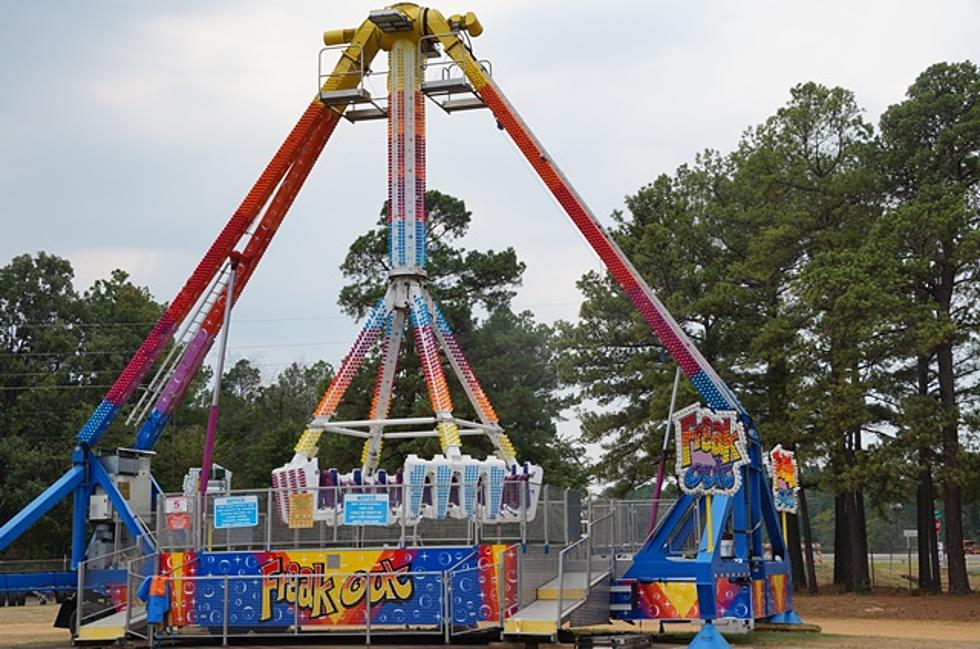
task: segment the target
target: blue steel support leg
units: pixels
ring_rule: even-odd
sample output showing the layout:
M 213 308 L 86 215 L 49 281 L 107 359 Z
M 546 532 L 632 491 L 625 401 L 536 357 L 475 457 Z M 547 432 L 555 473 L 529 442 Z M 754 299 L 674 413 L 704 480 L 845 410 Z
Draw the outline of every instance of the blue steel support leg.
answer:
M 790 610 L 777 614 L 771 618 L 770 623 L 774 624 L 795 625 L 802 625 L 803 621 L 794 610 L 790 609 Z
M 134 539 L 139 540 L 144 552 L 149 553 L 155 550 L 146 529 L 137 517 L 116 487 L 111 478 L 95 457 L 89 454 L 89 465 L 92 477 L 106 492 L 110 499 L 115 510 Z
M 751 509 L 751 504 L 755 490 L 755 485 L 751 482 L 753 478 L 752 467 L 749 465 L 741 467 L 742 488 L 733 498 L 733 528 L 734 556 L 746 560 L 752 556 L 753 524 Z
M 84 468 L 76 465 L 66 473 L 0 528 L 0 551 L 6 549 L 9 545 L 47 513 L 74 489 L 84 478 Z
M 721 536 L 726 524 L 732 505 L 732 498 L 724 496 L 714 496 L 711 500 L 711 527 L 709 532 L 707 524 L 707 516 L 702 512 L 702 518 L 705 522 L 705 532 L 702 536 L 699 549 L 694 568 L 700 617 L 708 622 L 718 617 L 716 596 L 715 567 L 716 560 L 720 557 L 720 548 Z M 708 505 L 707 498 L 702 498 L 699 504 L 706 513 Z M 707 548 L 709 533 L 711 538 L 711 549 Z
M 87 514 L 88 498 L 90 494 L 90 487 L 84 483 L 76 487 L 73 496 L 72 523 L 72 543 L 71 568 L 77 569 L 78 564 L 85 559 L 86 548 Z
M 73 495 L 72 522 L 72 546 L 71 565 L 72 569 L 77 570 L 79 563 L 85 560 L 88 543 L 87 532 L 88 510 L 89 498 L 91 494 L 91 475 L 87 468 L 88 454 L 80 447 L 76 447 L 72 455 L 73 465 L 83 468 L 83 477 L 81 482 L 75 489 Z
M 692 640 L 688 646 L 688 649 L 732 649 L 730 644 L 712 623 L 708 622 L 703 625 L 701 630 Z

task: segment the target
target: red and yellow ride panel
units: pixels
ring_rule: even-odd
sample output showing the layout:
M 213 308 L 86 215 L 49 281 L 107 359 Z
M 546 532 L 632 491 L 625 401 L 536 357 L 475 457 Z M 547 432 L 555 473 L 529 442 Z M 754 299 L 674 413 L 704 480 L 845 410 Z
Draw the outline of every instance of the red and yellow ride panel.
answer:
M 371 625 L 441 626 L 446 613 L 447 581 L 451 582 L 453 598 L 449 611 L 456 623 L 475 623 L 499 619 L 502 604 L 507 613 L 513 612 L 518 600 L 516 552 L 506 546 L 489 544 L 472 547 L 389 549 L 352 549 L 203 553 L 175 553 L 162 555 L 161 569 L 171 573 L 171 626 L 194 625 L 216 627 L 223 625 L 226 601 L 228 624 L 232 628 L 306 626 L 360 627 L 366 624 L 370 614 Z

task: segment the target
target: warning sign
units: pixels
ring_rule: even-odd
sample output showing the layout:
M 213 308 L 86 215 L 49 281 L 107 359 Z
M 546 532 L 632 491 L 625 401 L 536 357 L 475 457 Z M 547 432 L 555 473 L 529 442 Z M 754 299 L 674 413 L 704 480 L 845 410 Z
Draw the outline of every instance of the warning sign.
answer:
M 291 529 L 304 529 L 313 527 L 314 503 L 314 493 L 294 493 L 289 495 L 289 512 L 288 527 Z
M 182 530 L 190 528 L 189 499 L 185 496 L 175 496 L 165 498 L 164 509 L 166 520 L 166 525 L 168 530 Z

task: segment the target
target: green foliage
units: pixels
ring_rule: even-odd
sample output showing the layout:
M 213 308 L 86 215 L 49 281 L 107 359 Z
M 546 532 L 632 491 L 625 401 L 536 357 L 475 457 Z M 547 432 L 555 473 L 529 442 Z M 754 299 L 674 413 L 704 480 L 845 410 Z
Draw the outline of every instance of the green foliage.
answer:
M 789 102 L 758 126 L 746 130 L 736 150 L 726 155 L 710 151 L 626 198 L 628 214 L 614 213 L 612 235 L 755 419 L 768 445 L 780 442 L 797 450 L 808 484 L 839 496 L 838 506 L 861 510 L 828 518 L 850 526 L 843 539 L 864 538 L 864 526 L 883 517 L 876 504 L 909 501 L 932 453 L 940 451 L 945 508 L 958 522 L 961 484 L 968 498 L 977 497 L 969 479 L 976 459 L 961 448 L 961 439 L 976 440 L 978 305 L 980 254 L 980 73 L 968 63 L 932 65 L 910 87 L 907 100 L 886 110 L 877 136 L 850 91 L 807 83 L 791 88 Z M 589 404 L 581 413 L 585 440 L 603 443 L 604 454 L 594 471 L 616 493 L 627 493 L 650 479 L 656 470 L 673 367 L 662 363 L 663 350 L 609 277 L 590 272 L 578 282 L 584 297 L 579 322 L 560 324 L 561 379 Z M 960 545 L 955 523 L 947 533 L 952 546 Z M 813 518 L 817 529 L 827 521 L 820 510 Z M 696 398 L 688 385 L 680 406 Z
M 0 270 L 0 521 L 9 519 L 67 469 L 75 435 L 163 311 L 147 289 L 132 284 L 124 271 L 116 270 L 80 295 L 73 287 L 73 272 L 69 261 L 43 253 L 18 256 Z M 465 250 L 457 241 L 467 233 L 471 216 L 461 200 L 432 191 L 428 196 L 431 236 L 429 272 L 432 292 L 458 331 L 460 340 L 522 456 L 542 464 L 552 485 L 581 486 L 587 480 L 579 447 L 556 436 L 555 423 L 567 401 L 558 396 L 554 332 L 527 312 L 514 313 L 509 305 L 524 268 L 511 247 L 501 252 Z M 289 460 L 296 440 L 334 373 L 326 362 L 289 366 L 267 384 L 256 365 L 244 358 L 227 369 L 221 381 L 220 414 L 216 461 L 233 470 L 236 488 L 267 487 L 271 470 Z M 195 378 L 157 446 L 153 471 L 165 490 L 179 490 L 188 468 L 200 465 L 213 377 L 207 366 Z M 384 288 L 385 228 L 382 224 L 354 242 L 342 268 L 351 281 L 340 298 L 346 312 L 361 316 Z M 65 502 L 36 526 L 4 556 L 60 556 L 68 551 L 70 516 Z M 431 413 L 410 338 L 405 346 L 393 415 L 414 415 Z M 359 464 L 360 443 L 329 434 L 324 441 L 322 464 L 348 468 Z M 357 378 L 341 411 L 359 419 L 366 414 L 375 372 L 366 368 Z M 433 440 L 388 445 L 384 462 L 397 467 L 409 451 L 430 455 L 439 451 Z M 135 431 L 122 412 L 103 439 L 103 447 L 130 446 Z M 453 397 L 461 417 L 476 418 L 461 388 L 453 383 Z M 478 453 L 491 450 L 483 440 L 475 445 Z
M 904 313 L 903 324 L 919 365 L 935 363 L 935 374 L 920 377 L 917 395 L 922 402 L 934 394 L 939 402 L 930 419 L 913 418 L 911 436 L 921 443 L 933 447 L 937 430 L 942 461 L 939 477 L 942 482 L 945 509 L 949 516 L 946 534 L 948 545 L 959 548 L 964 537 L 962 526 L 962 487 L 970 482 L 961 445 L 961 423 L 969 423 L 978 384 L 971 378 L 980 368 L 976 361 L 980 312 L 977 307 L 980 270 L 980 70 L 969 61 L 957 64 L 937 63 L 923 72 L 909 89 L 906 100 L 889 108 L 881 118 L 880 158 L 888 195 L 894 206 L 881 228 L 881 237 L 888 242 L 899 264 L 909 306 Z M 965 562 L 961 553 L 952 553 L 949 562 L 950 592 L 970 592 Z M 916 414 L 929 413 L 927 403 L 916 404 Z
M 106 389 L 161 311 L 145 289 L 132 285 L 123 271 L 114 271 L 108 280 L 100 280 L 81 296 L 72 288 L 73 271 L 69 261 L 41 252 L 34 257 L 22 254 L 0 269 L 0 475 L 4 486 L 0 490 L 0 520 L 6 521 L 68 469 L 75 434 L 98 403 Z M 61 556 L 68 547 L 68 504 L 62 504 L 30 531 L 13 552 L 31 548 L 37 555 Z M 106 444 L 123 439 L 120 423 L 108 435 Z
M 543 465 L 548 483 L 561 486 L 582 486 L 586 479 L 580 448 L 556 435 L 555 425 L 568 401 L 557 396 L 558 385 L 553 329 L 534 321 L 531 312 L 514 313 L 509 307 L 525 267 L 512 247 L 500 252 L 466 250 L 458 242 L 467 233 L 472 216 L 460 199 L 435 191 L 427 192 L 427 202 L 430 239 L 427 270 L 429 291 L 449 320 L 472 367 L 516 447 L 519 457 Z M 384 294 L 387 277 L 387 205 L 375 229 L 357 238 L 340 268 L 350 283 L 341 290 L 340 304 L 345 311 L 360 317 Z M 433 414 L 410 332 L 402 345 L 391 417 L 425 416 Z M 355 380 L 338 412 L 338 418 L 363 418 L 368 411 L 379 359 L 375 353 Z M 347 438 L 328 434 L 321 442 L 321 465 L 347 467 L 359 465 L 360 445 Z M 438 442 L 432 438 L 385 444 L 381 465 L 388 467 L 400 467 L 409 453 L 430 456 L 439 452 Z M 476 420 L 477 416 L 447 363 L 445 367 L 456 415 Z M 466 445 L 480 456 L 493 450 L 486 439 L 467 438 Z
M 922 475 L 934 472 L 941 488 L 948 540 L 980 535 L 980 455 L 977 444 L 980 355 L 980 71 L 972 62 L 935 64 L 915 79 L 905 99 L 886 110 L 876 133 L 850 91 L 809 82 L 791 88 L 787 104 L 744 133 L 736 149 L 726 154 L 710 150 L 627 196 L 625 211 L 613 213 L 612 236 L 757 421 L 767 446 L 780 442 L 797 449 L 808 488 L 815 539 L 826 547 L 866 533 L 878 550 L 902 527 L 916 525 L 914 494 Z M 618 494 L 646 494 L 659 457 L 674 368 L 658 341 L 608 275 L 589 272 L 577 283 L 583 295 L 579 321 L 548 327 L 510 306 L 525 269 L 515 250 L 471 250 L 460 245 L 473 217 L 462 200 L 431 190 L 427 195 L 430 240 L 428 282 L 521 456 L 543 465 L 548 483 L 576 487 L 596 478 Z M 0 520 L 7 520 L 66 469 L 74 435 L 164 308 L 119 270 L 78 294 L 69 261 L 43 253 L 16 257 L 0 271 Z M 271 470 L 285 461 L 334 371 L 327 363 L 289 366 L 268 384 L 254 363 L 241 359 L 221 376 L 221 415 L 216 460 L 235 471 L 235 487 L 265 487 Z M 185 472 L 200 461 L 213 376 L 206 367 L 192 384 L 158 448 L 154 471 L 166 489 L 178 489 Z M 378 224 L 353 242 L 340 268 L 348 281 L 338 300 L 344 312 L 361 319 L 384 292 L 388 276 L 386 207 Z M 402 346 L 392 417 L 432 414 L 411 335 Z M 34 555 L 57 556 L 66 551 L 68 518 L 64 504 L 31 531 L 27 543 Z M 375 353 L 355 379 L 337 417 L 363 418 L 368 411 L 378 359 Z M 561 439 L 554 428 L 564 409 L 578 402 L 584 442 L 601 443 L 604 454 L 590 467 L 577 440 Z M 347 468 L 359 464 L 360 443 L 329 434 L 321 442 L 321 465 Z M 382 465 L 396 468 L 410 452 L 426 456 L 439 452 L 434 438 L 386 445 Z M 105 446 L 129 444 L 133 431 L 119 418 L 105 437 Z M 449 380 L 456 413 L 476 418 L 461 387 Z M 864 507 L 857 525 L 837 510 L 844 496 Z M 678 406 L 699 398 L 685 380 Z M 472 440 L 475 455 L 491 450 L 486 440 Z M 950 572 L 960 593 L 968 583 Z
M 511 247 L 499 252 L 466 250 L 457 242 L 467 234 L 472 216 L 462 200 L 430 189 L 426 194 L 428 234 L 428 287 L 433 297 L 457 328 L 464 329 L 472 320 L 472 312 L 477 306 L 489 312 L 510 303 L 525 267 Z M 381 216 L 375 228 L 356 239 L 352 244 L 341 266 L 341 270 L 349 282 L 341 291 L 339 302 L 344 311 L 358 318 L 363 318 L 371 306 L 385 294 L 389 267 L 387 260 L 387 219 L 388 207 L 386 202 L 381 211 Z

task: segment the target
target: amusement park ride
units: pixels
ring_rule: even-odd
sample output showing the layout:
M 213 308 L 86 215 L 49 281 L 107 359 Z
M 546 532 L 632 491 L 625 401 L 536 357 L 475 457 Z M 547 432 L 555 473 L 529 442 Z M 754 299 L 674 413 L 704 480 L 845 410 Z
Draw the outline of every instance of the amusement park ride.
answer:
M 471 40 L 484 30 L 474 13 L 444 17 L 439 11 L 404 3 L 371 13 L 359 27 L 326 32 L 321 57 L 339 50 L 340 60 L 329 74 L 320 74 L 318 94 L 78 435 L 70 470 L 0 529 L 1 551 L 68 495 L 73 495 L 72 568 L 52 585 L 72 589 L 83 579 L 78 565 L 104 552 L 89 528 L 109 511 L 145 556 L 159 556 L 151 573 L 178 570 L 176 553 L 165 554 L 141 516 L 162 493 L 148 469 L 155 445 L 219 334 L 227 336 L 230 310 L 241 295 L 327 141 L 340 121 L 386 120 L 388 128 L 388 282 L 386 295 L 375 305 L 297 443 L 293 460 L 273 471 L 268 518 L 292 527 L 301 507 L 318 525 L 345 526 L 357 496 L 382 494 L 388 510 L 383 523 L 411 528 L 425 521 L 462 520 L 491 526 L 535 520 L 544 478 L 541 467 L 520 459 L 448 322 L 426 287 L 427 231 L 425 196 L 425 114 L 428 100 L 447 112 L 487 108 L 507 133 L 706 402 L 707 408 L 684 409 L 676 419 L 687 450 L 683 494 L 633 555 L 627 569 L 585 581 L 582 599 L 605 578 L 606 618 L 705 621 L 692 646 L 728 646 L 711 621 L 731 619 L 794 623 L 786 547 L 765 466 L 759 432 L 749 415 L 607 233 L 491 78 L 489 64 L 474 57 Z M 410 331 L 419 355 L 433 416 L 407 419 L 389 418 L 400 348 Z M 364 420 L 338 421 L 334 417 L 352 380 L 375 345 L 381 350 L 370 412 Z M 524 598 L 496 608 L 501 633 L 557 636 L 569 620 L 561 593 L 548 625 L 535 624 Z M 204 569 L 227 558 L 256 564 L 255 587 L 277 587 L 259 579 L 277 553 L 216 552 L 190 544 L 180 560 L 197 565 L 184 578 L 218 574 Z M 361 466 L 345 472 L 318 466 L 317 445 L 323 433 L 347 435 L 362 441 Z M 98 443 L 154 366 L 159 367 L 125 422 L 137 429 L 133 448 L 96 454 Z M 422 437 L 437 437 L 442 452 L 428 460 L 410 454 L 403 467 L 391 472 L 379 466 L 383 442 Z M 404 535 L 397 550 L 378 548 L 389 570 L 398 552 L 409 553 L 402 583 L 420 590 L 431 567 L 424 556 L 446 551 L 407 549 Z M 479 421 L 462 420 L 454 412 L 440 351 L 461 385 Z M 380 51 L 388 52 L 388 98 L 373 97 L 363 83 Z M 487 435 L 494 451 L 482 460 L 463 453 L 462 438 L 471 435 Z M 202 475 L 213 477 L 211 454 L 218 417 L 217 394 L 211 409 Z M 173 608 L 189 605 L 201 619 L 209 602 L 200 583 L 195 601 L 175 592 Z M 711 474 L 717 467 L 711 448 L 731 441 L 728 473 Z M 300 611 L 294 592 L 291 623 L 297 632 L 318 616 Z M 0 588 L 34 589 L 31 574 L 0 580 Z M 500 560 L 497 546 L 476 545 L 452 551 L 473 550 L 492 564 Z M 192 479 L 188 491 L 200 490 L 195 507 L 208 502 L 211 481 Z M 372 591 L 365 616 L 373 621 L 386 616 L 383 597 L 372 612 Z M 266 612 L 283 624 L 278 604 L 263 600 Z M 242 612 L 234 627 L 262 627 L 262 617 L 249 626 Z M 288 588 L 277 595 L 289 616 Z M 694 551 L 682 547 L 693 534 L 698 540 Z M 224 628 L 228 631 L 229 602 L 226 592 Z M 765 542 L 771 543 L 771 559 L 765 558 Z M 477 600 L 476 620 L 485 612 Z M 369 561 L 367 572 L 382 570 Z

